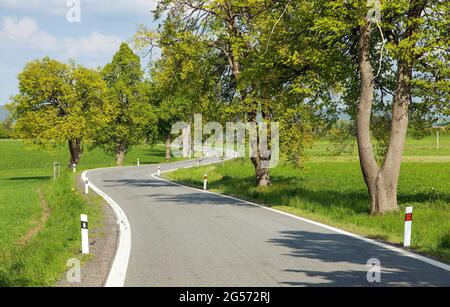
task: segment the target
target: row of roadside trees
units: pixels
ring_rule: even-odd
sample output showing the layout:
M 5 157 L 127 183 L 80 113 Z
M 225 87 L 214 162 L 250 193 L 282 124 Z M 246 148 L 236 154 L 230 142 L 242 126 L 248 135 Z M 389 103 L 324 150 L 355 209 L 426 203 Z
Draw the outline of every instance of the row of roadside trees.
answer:
M 15 121 L 14 136 L 21 139 L 28 140 L 40 146 L 59 145 L 66 142 L 70 153 L 69 166 L 80 162 L 85 147 L 99 147 L 116 156 L 117 165 L 122 165 L 126 153 L 135 145 L 145 141 L 150 142 L 156 140 L 155 128 L 157 121 L 156 113 L 150 101 L 148 82 L 144 80 L 139 57 L 124 42 L 109 64 L 101 69 L 89 69 L 72 62 L 68 64 L 47 58 L 30 62 L 18 76 L 20 93 L 12 98 L 12 103 L 8 106 Z
M 303 157 L 303 149 L 311 143 L 316 133 L 332 126 L 343 111 L 350 116 L 355 126 L 362 172 L 371 198 L 372 213 L 379 214 L 397 210 L 397 185 L 408 126 L 412 124 L 414 132 L 418 135 L 449 114 L 450 86 L 450 45 L 449 38 L 450 8 L 445 0 L 371 0 L 340 1 L 326 0 L 160 0 L 154 14 L 155 19 L 163 19 L 157 32 L 140 27 L 134 38 L 135 49 L 146 53 L 157 46 L 162 55 L 150 65 L 149 78 L 144 79 L 139 57 L 124 43 L 113 60 L 100 71 L 91 70 L 72 64 L 63 64 L 47 59 L 30 63 L 19 76 L 20 94 L 14 97 L 11 107 L 17 120 L 16 130 L 19 137 L 45 143 L 67 141 L 71 152 L 71 164 L 79 161 L 85 139 L 115 155 L 120 166 L 127 151 L 135 144 L 163 139 L 170 145 L 171 126 L 178 121 L 191 122 L 195 113 L 202 113 L 204 121 L 231 122 L 264 121 L 270 127 L 271 121 L 280 123 L 281 152 L 287 162 L 298 165 Z M 259 152 L 259 138 L 251 161 L 254 166 L 256 185 L 263 187 L 272 184 L 267 161 L 271 157 Z M 374 151 L 374 137 L 383 150 Z
M 141 28 L 135 37 L 136 45 L 144 49 L 158 46 L 163 54 L 153 67 L 153 80 L 162 102 L 183 107 L 183 101 L 193 101 L 184 114 L 189 117 L 193 109 L 216 121 L 250 121 L 280 122 L 281 151 L 286 161 L 297 164 L 303 156 L 303 148 L 310 144 L 317 131 L 330 127 L 338 117 L 340 110 L 349 115 L 354 123 L 362 172 L 371 198 L 372 214 L 381 214 L 398 210 L 397 187 L 403 153 L 409 125 L 413 135 L 421 136 L 440 120 L 450 115 L 450 40 L 450 7 L 446 0 L 357 0 L 353 1 L 313 0 L 160 0 L 154 14 L 156 20 L 164 16 L 164 22 L 157 33 Z M 259 154 L 251 160 L 255 169 L 255 179 L 258 186 L 271 185 L 269 169 L 264 167 L 267 157 Z M 378 145 L 378 150 L 374 150 L 374 139 Z

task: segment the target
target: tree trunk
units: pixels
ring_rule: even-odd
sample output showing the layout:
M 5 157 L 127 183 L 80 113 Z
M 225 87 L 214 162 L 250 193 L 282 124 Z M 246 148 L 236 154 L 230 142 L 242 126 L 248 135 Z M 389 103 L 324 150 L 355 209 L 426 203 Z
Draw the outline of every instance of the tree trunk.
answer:
M 250 136 L 249 138 L 250 142 L 250 146 L 252 150 L 252 155 L 251 160 L 254 166 L 255 171 L 256 187 L 266 187 L 272 185 L 269 173 L 270 163 L 271 157 L 270 152 L 262 152 L 262 150 L 268 150 L 261 145 L 261 141 L 259 132 L 257 124 L 252 128 L 250 130 Z M 251 113 L 249 119 L 256 122 L 256 117 L 255 113 Z
M 119 144 L 116 149 L 116 162 L 117 166 L 122 166 L 125 158 L 125 146 L 123 144 Z
M 83 151 L 82 144 L 82 140 L 80 139 L 74 139 L 72 140 L 68 140 L 68 144 L 70 155 L 70 161 L 68 167 L 71 168 L 73 164 L 78 165 L 81 159 L 81 158 Z
M 255 170 L 256 182 L 256 186 L 261 187 L 266 187 L 271 185 L 271 181 L 269 173 L 269 168 L 263 166 L 263 162 L 262 158 L 258 155 L 257 157 L 252 157 L 251 160 L 254 166 Z
M 166 136 L 165 146 L 166 154 L 165 152 L 165 157 L 166 161 L 170 161 L 171 159 L 171 136 L 170 134 Z
M 367 23 L 366 25 L 361 27 L 361 34 L 359 44 L 359 66 L 361 82 L 360 87 L 361 95 L 357 110 L 357 141 L 361 167 L 363 175 L 371 200 L 371 210 L 372 214 L 383 214 L 398 210 L 397 199 L 397 182 L 395 172 L 397 168 L 393 168 L 392 170 L 380 169 L 376 161 L 371 140 L 370 123 L 374 98 L 374 81 L 373 68 L 370 62 L 370 46 L 371 24 Z M 399 164 L 402 161 L 400 156 Z
M 255 168 L 256 186 L 261 187 L 266 187 L 271 185 L 271 180 L 269 174 L 270 156 L 269 159 L 261 154 L 260 147 L 259 137 L 257 136 L 255 137 L 256 143 L 250 145 L 252 148 L 253 153 L 255 153 L 251 160 Z M 238 60 L 233 53 L 232 48 L 227 49 L 229 50 L 222 50 L 226 54 L 233 77 L 237 85 L 239 85 L 240 81 L 241 68 L 240 64 Z M 231 36 L 237 38 L 242 35 L 239 30 L 238 30 L 234 21 L 234 18 L 229 11 L 229 18 L 225 21 L 227 22 L 227 26 Z M 255 111 L 251 111 L 247 114 L 250 122 L 256 122 L 257 117 Z M 247 95 L 246 90 L 240 90 L 238 86 L 237 86 L 242 102 L 244 101 Z
M 393 103 L 391 129 L 388 150 L 382 167 L 380 168 L 377 163 L 374 155 L 370 132 L 370 121 L 374 96 L 374 81 L 373 68 L 370 62 L 370 42 L 371 24 L 367 22 L 367 25 L 361 27 L 361 34 L 359 44 L 359 67 L 361 79 L 361 97 L 358 105 L 357 114 L 357 137 L 359 154 L 361 167 L 363 174 L 371 199 L 371 208 L 372 214 L 383 214 L 399 210 L 397 195 L 398 182 L 406 138 L 408 123 L 408 108 L 411 97 L 411 89 L 410 82 L 412 78 L 412 66 L 410 60 L 398 60 L 396 89 Z M 418 14 L 417 10 L 411 10 L 411 13 Z M 414 31 L 410 29 L 410 36 Z

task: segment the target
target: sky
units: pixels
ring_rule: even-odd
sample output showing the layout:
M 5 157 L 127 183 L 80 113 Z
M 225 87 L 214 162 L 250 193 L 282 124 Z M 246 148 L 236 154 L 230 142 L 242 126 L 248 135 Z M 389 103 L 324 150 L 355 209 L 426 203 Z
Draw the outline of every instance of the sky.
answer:
M 109 62 L 121 43 L 130 41 L 137 29 L 138 25 L 143 24 L 152 29 L 157 29 L 157 23 L 153 19 L 151 11 L 156 5 L 157 0 L 0 0 L 0 106 L 9 102 L 9 97 L 18 93 L 17 84 L 17 75 L 29 61 L 47 56 L 65 62 L 73 58 L 77 63 L 93 68 L 102 66 Z

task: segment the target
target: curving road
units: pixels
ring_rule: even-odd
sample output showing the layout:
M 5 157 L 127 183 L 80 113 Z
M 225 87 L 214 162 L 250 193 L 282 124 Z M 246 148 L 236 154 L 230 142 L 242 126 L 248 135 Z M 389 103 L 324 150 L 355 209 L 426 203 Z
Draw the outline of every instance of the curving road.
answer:
M 267 287 L 276 286 L 450 286 L 450 273 L 445 265 L 441 268 L 401 253 L 383 245 L 376 245 L 333 229 L 278 213 L 240 201 L 172 184 L 151 176 L 157 171 L 157 166 L 143 166 L 94 170 L 88 172 L 89 180 L 118 204 L 127 216 L 131 227 L 131 251 L 124 286 L 193 286 L 197 287 L 222 286 Z M 367 278 L 367 261 L 375 257 L 381 261 L 381 283 L 368 283 Z M 162 171 L 191 166 L 197 162 L 161 165 Z M 205 159 L 202 163 L 212 163 L 213 159 Z

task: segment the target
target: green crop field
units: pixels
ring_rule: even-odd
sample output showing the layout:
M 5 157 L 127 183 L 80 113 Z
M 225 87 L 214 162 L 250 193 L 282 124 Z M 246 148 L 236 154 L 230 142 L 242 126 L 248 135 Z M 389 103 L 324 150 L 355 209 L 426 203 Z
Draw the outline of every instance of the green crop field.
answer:
M 60 147 L 50 152 L 28 147 L 19 141 L 7 140 L 0 140 L 0 223 L 1 227 L 0 236 L 0 286 L 46 286 L 54 284 L 64 271 L 67 259 L 79 256 L 79 214 L 88 214 L 91 227 L 101 226 L 102 212 L 98 203 L 88 204 L 75 188 L 75 176 L 64 168 L 70 158 L 66 147 Z M 163 162 L 165 150 L 161 147 L 138 146 L 127 157 L 125 164 L 133 165 L 138 157 L 143 164 Z M 95 150 L 90 152 L 86 152 L 79 166 L 77 171 L 98 167 L 114 166 L 114 158 L 105 155 L 102 151 Z M 33 229 L 39 227 L 44 209 L 39 194 L 43 195 L 51 211 L 49 218 L 42 229 L 30 240 L 24 243 L 23 239 Z M 60 162 L 62 175 L 56 182 L 52 181 L 54 161 Z
M 437 140 L 436 136 L 429 136 L 419 140 L 408 138 L 404 154 L 404 161 L 413 162 L 450 162 L 450 134 L 441 134 L 439 140 L 439 149 L 437 149 Z M 325 140 L 317 141 L 311 146 L 311 148 L 306 148 L 305 153 L 309 161 L 319 162 L 324 161 L 326 162 L 331 161 L 336 162 L 341 161 L 345 162 L 352 161 L 358 161 L 356 141 L 353 144 L 351 152 L 346 152 L 337 156 L 333 154 L 331 144 Z
M 420 141 L 409 139 L 401 172 L 399 187 L 399 201 L 402 212 L 381 216 L 369 216 L 369 197 L 363 181 L 356 154 L 345 156 L 333 156 L 326 150 L 329 145 L 326 141 L 318 142 L 308 151 L 308 158 L 301 169 L 296 169 L 288 165 L 281 165 L 271 170 L 272 186 L 268 188 L 254 188 L 254 172 L 251 163 L 246 159 L 227 162 L 224 168 L 220 165 L 202 167 L 189 170 L 182 170 L 166 175 L 175 181 L 197 187 L 201 187 L 203 182 L 203 174 L 207 173 L 209 178 L 209 186 L 211 190 L 257 202 L 277 209 L 322 222 L 373 238 L 392 243 L 399 244 L 403 242 L 403 231 L 404 207 L 414 206 L 413 239 L 413 248 L 422 253 L 450 262 L 450 135 L 441 136 L 441 149 L 437 151 L 434 137 L 429 137 Z

